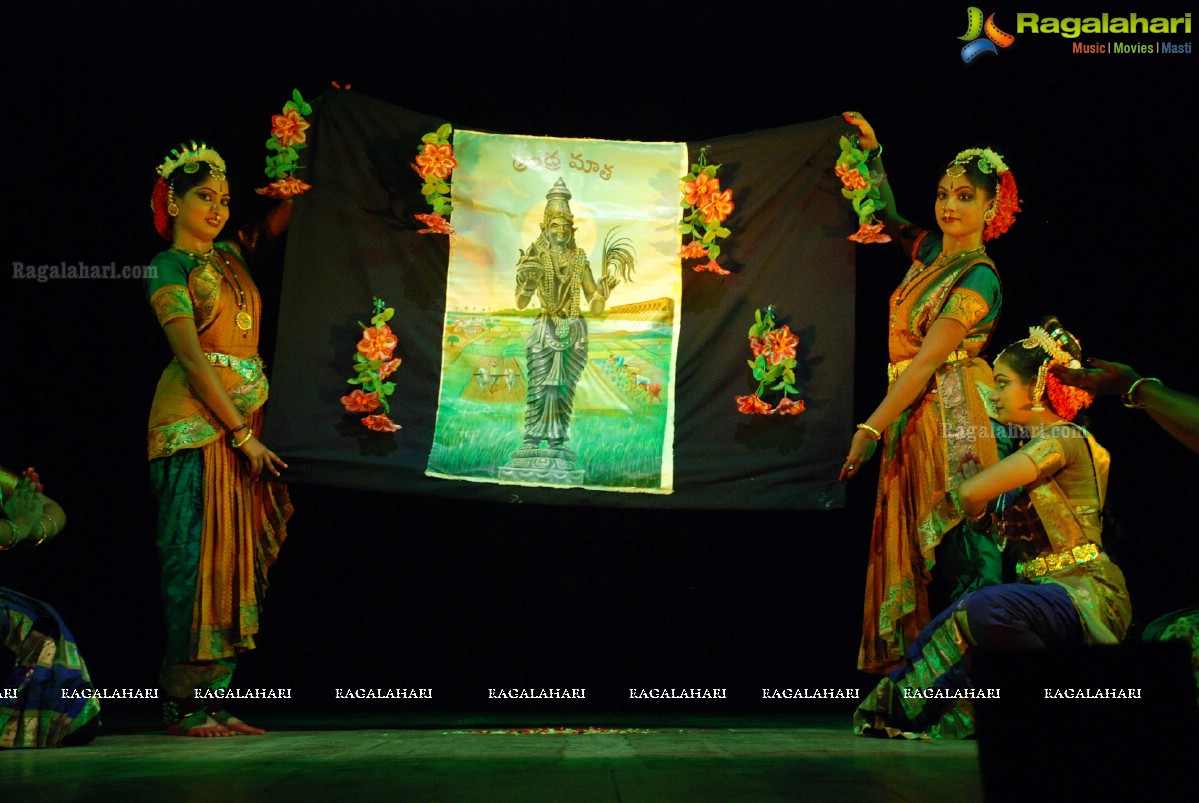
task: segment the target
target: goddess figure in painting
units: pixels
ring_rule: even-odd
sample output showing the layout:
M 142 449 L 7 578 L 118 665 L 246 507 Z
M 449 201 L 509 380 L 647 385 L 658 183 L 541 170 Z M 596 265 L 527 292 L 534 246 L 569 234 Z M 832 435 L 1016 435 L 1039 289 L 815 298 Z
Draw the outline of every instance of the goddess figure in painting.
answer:
M 515 296 L 517 309 L 525 309 L 536 294 L 542 308 L 526 341 L 527 397 L 522 448 L 513 454 L 513 460 L 500 470 L 502 474 L 521 469 L 551 472 L 545 479 L 568 482 L 582 477 L 573 477 L 576 454 L 566 446 L 573 411 L 575 390 L 588 358 L 588 330 L 581 305 L 585 299 L 592 314 L 603 313 L 609 294 L 622 281 L 630 281 L 634 268 L 634 254 L 627 241 L 610 238 L 605 242 L 603 255 L 604 271 L 597 283 L 584 250 L 576 245 L 574 219 L 569 203 L 572 196 L 562 179 L 558 179 L 548 193 L 539 236 L 520 256 L 517 267 Z

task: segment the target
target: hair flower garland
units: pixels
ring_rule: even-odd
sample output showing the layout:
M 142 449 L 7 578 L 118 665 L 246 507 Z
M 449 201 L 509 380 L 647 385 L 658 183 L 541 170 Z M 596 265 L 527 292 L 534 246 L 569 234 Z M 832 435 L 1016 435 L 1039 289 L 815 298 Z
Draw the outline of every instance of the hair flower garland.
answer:
M 884 224 L 875 218 L 875 213 L 886 207 L 879 189 L 885 175 L 870 170 L 867 165 L 868 158 L 867 153 L 858 147 L 858 138 L 856 134 L 851 137 L 841 137 L 839 142 L 842 149 L 834 171 L 842 183 L 842 195 L 851 201 L 859 222 L 859 230 L 848 236 L 849 240 L 865 244 L 891 242 L 891 237 L 883 232 Z
M 454 230 L 449 222 L 452 206 L 450 195 L 450 174 L 458 166 L 450 139 L 453 131 L 451 124 L 445 123 L 434 132 L 425 134 L 412 167 L 424 181 L 421 191 L 433 209 L 432 213 L 414 215 L 416 219 L 427 226 L 417 233 L 454 234 Z
M 307 146 L 307 131 L 311 124 L 302 116 L 311 114 L 312 108 L 303 98 L 298 89 L 293 89 L 292 99 L 285 103 L 281 113 L 272 117 L 271 138 L 266 141 L 267 153 L 265 175 L 274 181 L 265 187 L 255 189 L 256 193 L 279 199 L 290 199 L 301 195 L 313 187 L 292 175 L 299 169 L 299 151 Z
M 358 322 L 364 333 L 357 345 L 354 369 L 356 376 L 346 382 L 360 387 L 339 399 L 346 412 L 354 413 L 373 413 L 381 407 L 384 413 L 363 416 L 362 423 L 371 430 L 382 432 L 393 432 L 401 428 L 387 416 L 390 410 L 387 398 L 395 391 L 395 382 L 384 381 L 400 366 L 401 359 L 393 356 L 398 340 L 387 323 L 394 315 L 394 309 L 386 306 L 382 300 L 376 297 L 373 301 L 374 314 L 369 326 Z
M 734 208 L 731 189 L 721 190 L 720 181 L 717 175 L 720 165 L 711 165 L 707 163 L 706 148 L 701 148 L 696 163 L 691 165 L 691 172 L 682 178 L 681 190 L 683 197 L 681 204 L 685 211 L 679 228 L 685 242 L 677 255 L 682 259 L 707 259 L 705 263 L 695 265 L 693 269 L 698 272 L 707 271 L 727 276 L 731 272 L 721 267 L 717 260 L 722 250 L 717 240 L 730 236 L 730 230 L 722 225 Z
M 797 415 L 805 411 L 805 405 L 802 399 L 791 400 L 790 395 L 799 395 L 795 385 L 795 368 L 797 364 L 797 348 L 800 338 L 791 332 L 787 324 L 776 330 L 773 305 L 768 305 L 763 313 L 761 309 L 755 311 L 755 323 L 749 330 L 748 338 L 754 359 L 747 361 L 759 386 L 753 395 L 735 397 L 739 412 L 749 415 Z M 773 408 L 761 397 L 766 390 L 783 392 L 783 396 Z

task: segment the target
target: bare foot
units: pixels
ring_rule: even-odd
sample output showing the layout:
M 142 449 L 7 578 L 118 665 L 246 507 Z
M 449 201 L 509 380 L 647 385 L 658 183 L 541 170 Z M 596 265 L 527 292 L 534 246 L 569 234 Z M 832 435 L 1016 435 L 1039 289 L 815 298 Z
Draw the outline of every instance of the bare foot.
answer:
M 255 727 L 235 717 L 231 717 L 223 722 L 223 726 L 230 731 L 238 735 L 263 735 L 267 732 L 263 729 Z
M 217 723 L 230 731 L 236 735 L 250 735 L 254 736 L 263 735 L 267 732 L 263 729 L 252 726 L 237 717 L 222 709 L 209 712 L 210 716 L 215 719 Z
M 201 712 L 185 717 L 186 718 L 177 723 L 167 725 L 166 730 L 169 735 L 192 737 L 230 737 L 235 735 L 234 730 L 226 727 Z

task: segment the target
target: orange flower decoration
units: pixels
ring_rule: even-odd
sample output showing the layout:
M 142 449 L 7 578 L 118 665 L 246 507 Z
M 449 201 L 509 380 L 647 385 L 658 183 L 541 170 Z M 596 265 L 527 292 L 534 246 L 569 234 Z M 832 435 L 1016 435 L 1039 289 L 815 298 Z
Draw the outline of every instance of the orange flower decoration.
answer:
M 419 230 L 418 233 L 423 234 L 431 233 L 446 234 L 454 234 L 455 231 L 449 222 L 438 213 L 414 214 L 414 218 L 425 224 L 428 228 Z
M 270 183 L 266 188 L 256 188 L 256 193 L 274 198 L 284 199 L 298 196 L 313 188 L 310 185 L 295 177 L 291 177 Z
M 767 333 L 762 344 L 761 352 L 766 354 L 768 365 L 780 365 L 786 360 L 795 358 L 799 337 L 790 332 L 788 324 L 780 328 Z
M 305 131 L 310 127 L 310 123 L 303 119 L 296 109 L 288 109 L 284 113 L 272 116 L 272 134 L 282 146 L 286 147 L 307 142 Z
M 861 189 L 867 189 L 868 183 L 859 170 L 842 165 L 838 165 L 835 169 L 835 173 L 841 180 L 845 188 L 850 190 Z
M 385 414 L 379 414 L 364 417 L 361 422 L 371 430 L 379 432 L 394 432 L 401 428 L 395 423 Z
M 432 174 L 436 179 L 444 180 L 458 164 L 453 155 L 452 144 L 425 143 L 423 153 L 416 157 L 417 171 L 423 179 Z
M 732 195 L 732 189 L 721 192 L 711 192 L 699 206 L 700 211 L 708 220 L 710 224 L 714 222 L 723 222 L 733 210 L 734 205 L 731 199 Z
M 735 399 L 739 411 L 746 414 L 771 414 L 771 408 L 769 404 L 761 399 L 756 393 L 748 396 L 737 396 Z
M 397 369 L 401 363 L 401 358 L 395 358 L 382 363 L 379 369 L 379 379 L 381 380 L 385 379 Z
M 749 338 L 751 349 L 755 359 L 764 352 L 764 345 L 762 339 L 756 336 L 754 336 Z
M 805 411 L 805 404 L 803 400 L 794 401 L 788 397 L 784 396 L 772 412 L 781 415 L 797 415 Z
M 682 259 L 689 259 L 702 258 L 708 255 L 709 251 L 707 247 L 697 240 L 692 240 L 681 248 L 677 255 Z
M 1090 406 L 1093 400 L 1091 394 L 1080 388 L 1064 385 L 1054 374 L 1048 373 L 1046 379 L 1046 390 L 1053 410 L 1064 419 L 1072 422 L 1081 410 Z
M 715 260 L 709 260 L 708 262 L 700 265 L 696 265 L 693 269 L 697 272 L 707 271 L 721 275 L 730 275 L 731 272 L 722 268 Z
M 873 224 L 869 224 L 863 223 L 857 232 L 848 236 L 849 240 L 865 244 L 878 242 L 883 243 L 890 242 L 892 237 L 882 232 L 885 224 L 881 223 Z
M 719 191 L 720 186 L 719 179 L 710 177 L 704 173 L 700 173 L 694 181 L 686 182 L 682 185 L 685 203 L 691 206 L 698 206 L 708 195 Z
M 360 389 L 356 389 L 348 395 L 341 397 L 340 401 L 348 412 L 355 413 L 370 412 L 376 409 L 380 406 L 380 398 L 378 392 L 373 391 L 368 393 Z
M 377 327 L 369 327 L 364 330 L 363 336 L 357 345 L 357 349 L 366 359 L 382 361 L 390 360 L 394 349 L 398 343 L 398 339 L 385 323 Z

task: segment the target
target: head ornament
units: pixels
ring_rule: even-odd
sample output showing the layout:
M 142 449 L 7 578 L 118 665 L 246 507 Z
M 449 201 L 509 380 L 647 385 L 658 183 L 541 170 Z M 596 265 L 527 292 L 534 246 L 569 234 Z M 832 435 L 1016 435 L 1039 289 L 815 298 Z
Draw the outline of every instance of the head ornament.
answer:
M 1020 211 L 1017 187 L 1014 177 L 1001 156 L 989 148 L 972 148 L 960 152 L 949 164 L 946 169 L 946 174 L 952 178 L 961 177 L 966 171 L 966 166 L 976 160 L 978 171 L 984 174 L 996 176 L 996 188 L 995 198 L 984 214 L 985 224 L 982 237 L 984 241 L 992 239 L 1008 231 L 1014 221 L 1015 212 Z
M 192 140 L 171 151 L 165 159 L 156 169 L 158 176 L 152 191 L 151 206 L 156 230 L 164 239 L 172 240 L 172 232 L 170 219 L 179 213 L 174 191 L 174 183 L 171 177 L 177 169 L 182 169 L 184 173 L 193 174 L 198 171 L 202 161 L 208 164 L 210 174 L 219 181 L 226 181 L 226 167 L 223 158 L 205 143 Z
M 169 180 L 171 175 L 176 169 L 181 168 L 187 173 L 195 173 L 199 168 L 199 162 L 207 162 L 211 173 L 219 180 L 225 180 L 226 167 L 223 158 L 213 149 L 209 147 L 202 141 L 198 144 L 193 140 L 188 143 L 183 143 L 179 149 L 172 149 L 168 155 L 155 171 L 164 179 Z
M 569 201 L 572 195 L 561 177 L 559 178 L 546 194 L 547 201 L 543 215 L 543 225 L 548 226 L 551 220 L 557 217 L 565 217 L 573 222 L 573 215 L 570 208 Z
M 1081 409 L 1089 407 L 1094 399 L 1090 394 L 1079 388 L 1064 385 L 1048 370 L 1051 365 L 1060 364 L 1076 369 L 1081 367 L 1081 363 L 1063 348 L 1063 344 L 1073 341 L 1077 343 L 1077 339 L 1058 324 L 1051 333 L 1039 326 L 1030 326 L 1029 337 L 1022 341 L 1023 348 L 1030 350 L 1040 349 L 1047 355 L 1039 367 L 1032 395 L 1033 411 L 1044 411 L 1042 399 L 1047 390 L 1053 410 L 1065 420 L 1072 421 Z

